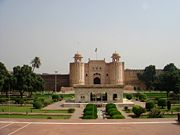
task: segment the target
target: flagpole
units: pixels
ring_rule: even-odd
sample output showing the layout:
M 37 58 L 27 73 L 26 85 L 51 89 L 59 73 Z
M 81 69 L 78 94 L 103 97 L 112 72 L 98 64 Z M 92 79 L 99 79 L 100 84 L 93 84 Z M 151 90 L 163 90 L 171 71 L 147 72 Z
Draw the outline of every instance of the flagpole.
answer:
M 95 48 L 96 58 L 97 61 L 97 48 Z

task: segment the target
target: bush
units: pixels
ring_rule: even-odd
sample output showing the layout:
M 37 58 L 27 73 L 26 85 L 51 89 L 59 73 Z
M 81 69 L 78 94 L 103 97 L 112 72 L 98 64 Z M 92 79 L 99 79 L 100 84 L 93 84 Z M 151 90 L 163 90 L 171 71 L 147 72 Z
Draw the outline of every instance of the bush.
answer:
M 109 114 L 112 118 L 113 115 L 120 115 L 122 114 L 118 111 L 113 111 L 109 112 Z
M 0 98 L 0 104 L 2 104 L 6 102 L 6 99 L 4 98 Z
M 128 100 L 131 100 L 133 96 L 131 95 L 133 94 L 127 94 L 126 97 Z
M 24 99 L 20 98 L 15 98 L 14 101 L 15 99 L 15 104 L 22 104 L 20 105 L 24 104 Z
M 158 102 L 158 106 L 161 106 L 163 110 L 163 108 L 166 106 L 166 102 L 167 103 L 165 99 L 159 99 Z
M 74 113 L 75 109 L 74 108 L 70 108 L 69 110 L 68 108 L 68 113 Z
M 36 109 L 41 109 L 43 105 L 42 106 L 42 102 L 38 101 L 36 101 L 33 103 L 33 107 Z
M 115 119 L 123 119 L 125 117 L 119 114 L 116 115 L 114 115 L 110 118 Z
M 147 97 L 145 94 L 140 94 L 139 96 L 139 100 L 142 102 L 146 101 Z
M 145 107 L 147 111 L 151 111 L 151 109 L 153 109 L 155 105 L 156 104 L 152 101 L 147 101 Z
M 98 117 L 91 115 L 85 115 L 81 118 L 84 119 L 96 119 Z
M 52 94 L 52 100 L 55 102 L 59 101 L 60 97 L 58 94 L 54 94 L 53 96 Z
M 52 103 L 54 101 L 50 99 L 45 99 L 47 100 L 44 100 L 43 104 L 42 102 L 43 106 L 46 106 Z
M 170 110 L 171 110 L 171 101 L 168 100 L 167 103 L 167 109 Z
M 87 104 L 84 110 L 83 111 L 84 113 L 82 118 L 85 119 L 96 119 L 97 117 L 97 109 L 96 105 L 92 104 Z
M 145 112 L 145 109 L 142 107 L 138 105 L 134 105 L 132 109 L 132 111 L 136 116 L 137 117 L 141 117 L 139 116 Z
M 162 118 L 162 114 L 160 110 L 155 108 L 154 110 L 153 108 L 149 114 L 149 118 Z

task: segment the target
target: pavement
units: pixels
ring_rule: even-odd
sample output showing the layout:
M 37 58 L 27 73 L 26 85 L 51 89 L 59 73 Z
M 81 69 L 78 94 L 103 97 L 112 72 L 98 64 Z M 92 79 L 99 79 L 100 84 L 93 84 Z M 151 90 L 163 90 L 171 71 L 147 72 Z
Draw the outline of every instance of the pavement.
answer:
M 180 124 L 174 119 L 138 119 L 126 120 L 128 119 L 120 120 L 71 120 L 47 120 L 17 119 L 0 119 L 0 135 L 54 135 L 101 135 L 99 134 L 106 135 L 119 135 L 123 134 L 130 135 L 145 135 L 143 134 L 150 135 L 179 135 L 180 133 Z

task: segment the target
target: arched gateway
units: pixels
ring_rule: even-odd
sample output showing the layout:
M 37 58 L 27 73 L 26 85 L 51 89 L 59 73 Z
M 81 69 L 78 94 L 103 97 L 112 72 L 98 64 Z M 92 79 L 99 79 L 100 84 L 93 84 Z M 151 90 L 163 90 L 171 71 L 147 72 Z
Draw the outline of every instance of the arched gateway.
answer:
M 90 60 L 86 63 L 83 62 L 82 58 L 83 58 L 81 54 L 77 53 L 74 57 L 74 62 L 70 64 L 70 86 L 72 86 L 75 91 L 75 102 L 122 102 L 123 97 L 124 77 L 124 62 L 120 62 L 120 55 L 117 53 L 113 53 L 112 57 L 112 61 L 108 63 L 104 60 Z

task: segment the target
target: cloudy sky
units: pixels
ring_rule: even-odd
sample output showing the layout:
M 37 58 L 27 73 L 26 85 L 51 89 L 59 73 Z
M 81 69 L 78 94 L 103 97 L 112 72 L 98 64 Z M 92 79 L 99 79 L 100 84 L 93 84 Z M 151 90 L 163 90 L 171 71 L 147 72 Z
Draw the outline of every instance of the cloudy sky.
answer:
M 112 60 L 110 58 L 113 52 L 119 52 L 121 56 L 121 60 L 125 62 L 125 68 L 141 69 L 151 64 L 156 65 L 157 68 L 162 68 L 167 64 L 171 62 L 175 63 L 176 66 L 180 67 L 180 0 L 0 0 L 0 61 L 4 63 L 9 70 L 18 65 L 29 64 L 32 59 L 36 56 L 40 57 L 43 65 L 35 72 L 42 73 L 52 73 L 56 70 L 60 73 L 69 73 L 69 62 L 73 61 L 74 53 L 79 52 L 84 56 L 83 62 L 87 62 L 88 58 L 95 59 L 95 48 L 98 48 L 98 59 L 102 59 L 106 58 L 107 63 Z

